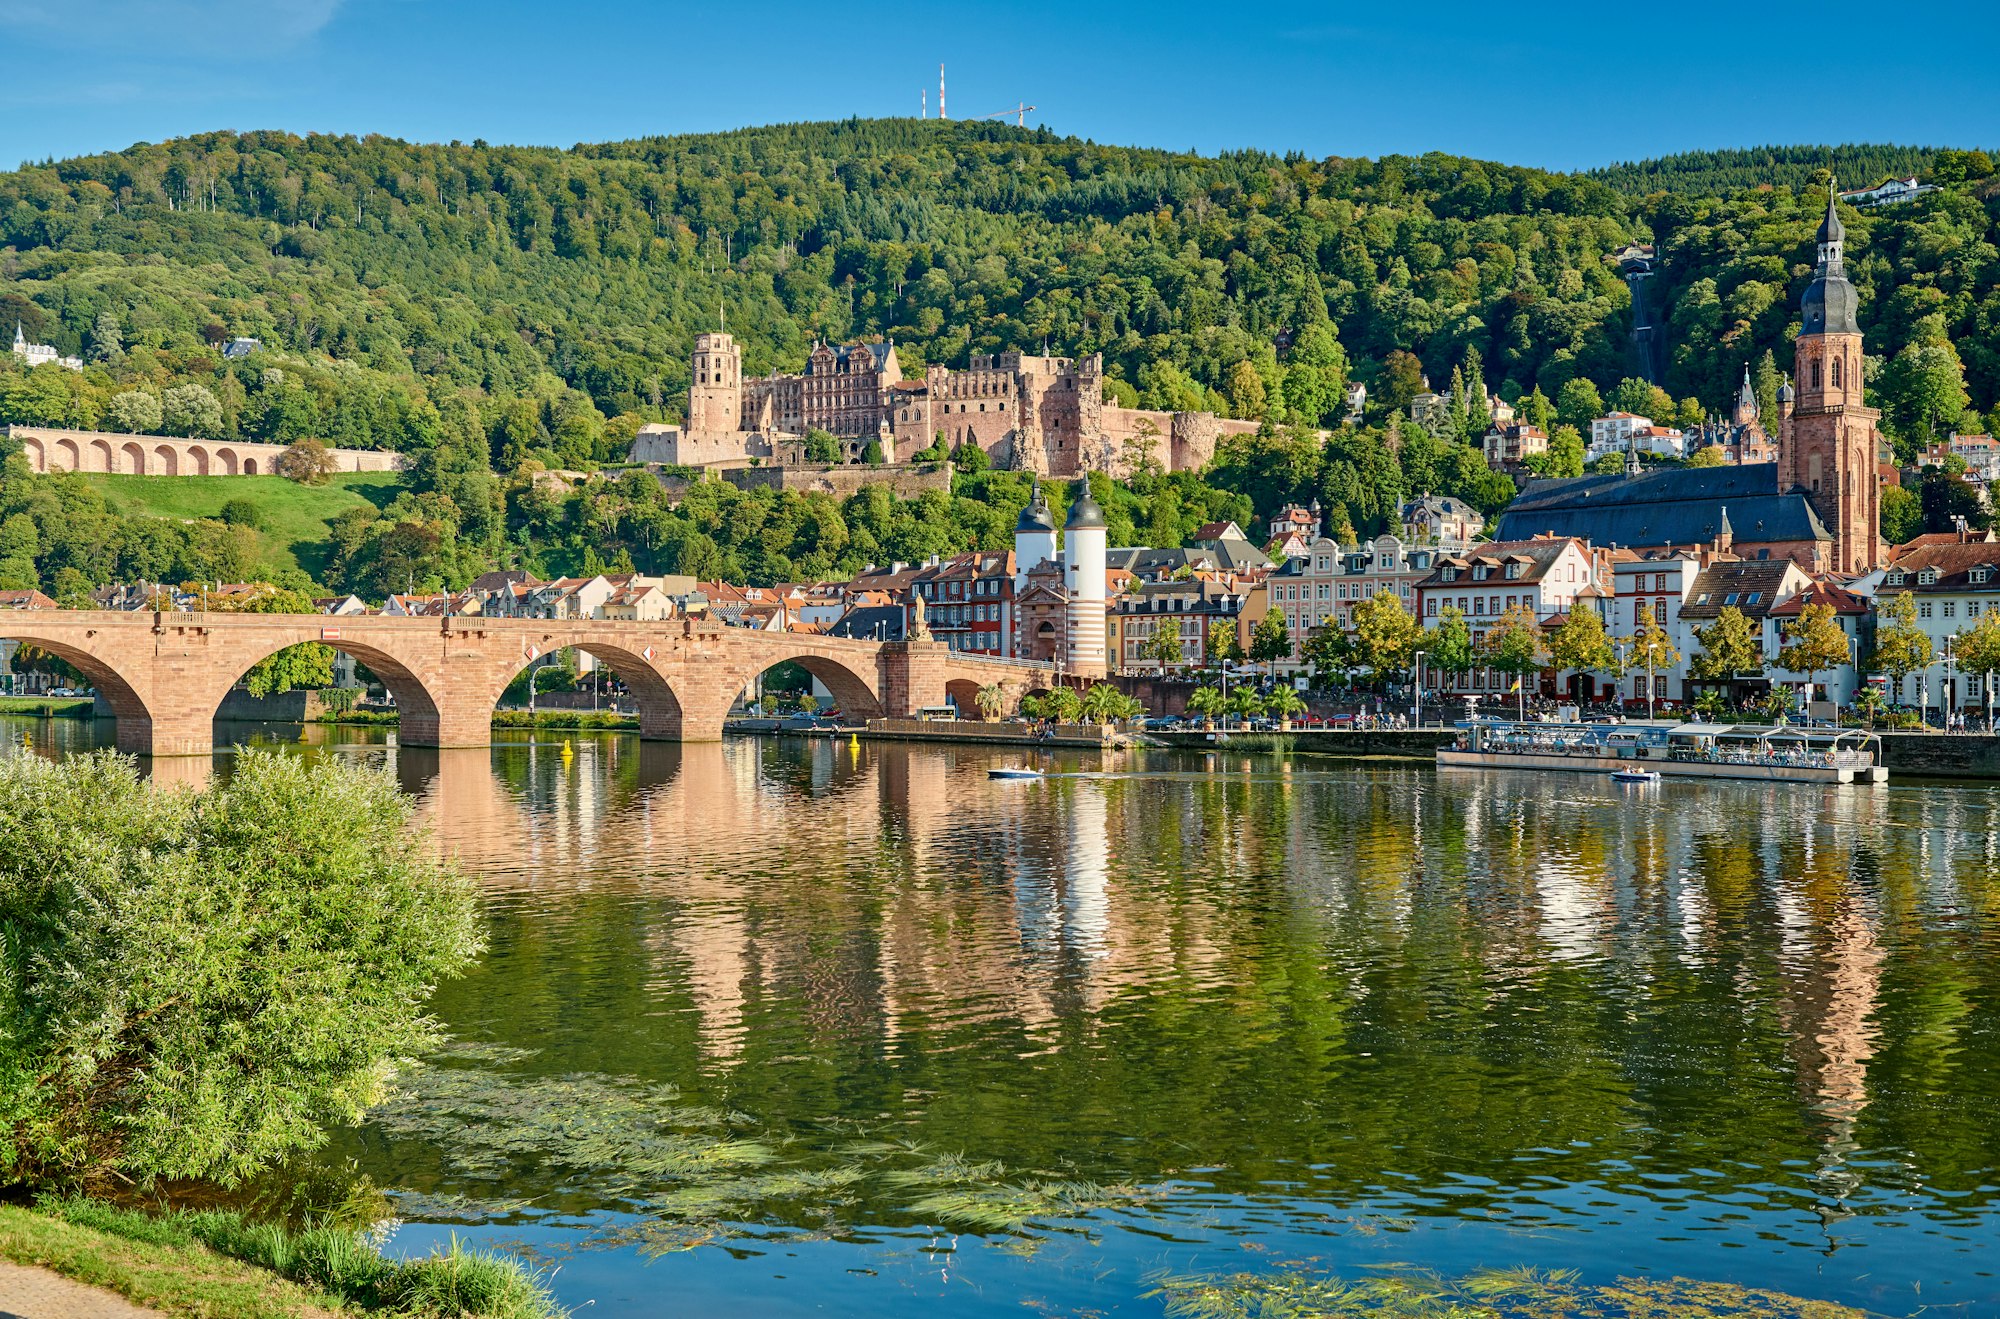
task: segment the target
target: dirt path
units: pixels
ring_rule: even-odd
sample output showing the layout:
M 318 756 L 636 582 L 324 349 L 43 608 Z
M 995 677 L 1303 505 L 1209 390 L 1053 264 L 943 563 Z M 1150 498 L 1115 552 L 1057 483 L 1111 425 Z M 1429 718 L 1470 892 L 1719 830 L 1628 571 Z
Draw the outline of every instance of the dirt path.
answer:
M 0 1261 L 0 1319 L 161 1319 L 160 1312 L 138 1307 L 111 1292 L 76 1282 L 50 1271 Z

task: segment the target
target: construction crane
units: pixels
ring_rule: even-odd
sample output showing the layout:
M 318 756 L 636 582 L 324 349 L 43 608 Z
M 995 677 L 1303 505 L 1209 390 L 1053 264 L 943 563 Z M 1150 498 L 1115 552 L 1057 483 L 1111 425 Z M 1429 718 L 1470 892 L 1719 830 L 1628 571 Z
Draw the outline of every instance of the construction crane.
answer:
M 1004 119 L 1010 116 L 1017 117 L 1017 126 L 1025 126 L 1025 114 L 1039 108 L 1034 105 L 1017 102 L 1016 107 L 975 117 L 980 120 L 997 119 Z

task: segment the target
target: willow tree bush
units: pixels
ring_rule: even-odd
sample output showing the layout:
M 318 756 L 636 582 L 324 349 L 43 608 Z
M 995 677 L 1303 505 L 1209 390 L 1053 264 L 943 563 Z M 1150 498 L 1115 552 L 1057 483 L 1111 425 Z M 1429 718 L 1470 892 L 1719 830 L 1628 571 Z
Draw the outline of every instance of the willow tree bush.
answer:
M 252 751 L 229 780 L 200 791 L 154 791 L 129 759 L 105 754 L 52 764 L 23 754 L 0 764 L 0 1184 L 201 1178 L 230 1183 L 322 1140 L 328 1125 L 352 1120 L 383 1095 L 395 1061 L 430 1046 L 437 1032 L 424 1006 L 436 983 L 459 972 L 482 948 L 470 887 L 410 834 L 410 808 L 387 776 L 357 767 Z

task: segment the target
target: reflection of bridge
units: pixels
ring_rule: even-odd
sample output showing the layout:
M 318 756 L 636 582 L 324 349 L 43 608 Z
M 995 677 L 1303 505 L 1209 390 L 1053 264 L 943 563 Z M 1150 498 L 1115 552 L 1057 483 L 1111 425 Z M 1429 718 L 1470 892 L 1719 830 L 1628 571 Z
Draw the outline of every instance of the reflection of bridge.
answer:
M 719 739 L 727 710 L 752 679 L 775 664 L 794 661 L 824 684 L 848 717 L 906 717 L 953 697 L 965 709 L 980 685 L 1001 684 L 1011 707 L 1025 692 L 1055 682 L 1053 666 L 959 655 L 936 642 L 875 643 L 796 633 L 729 628 L 685 620 L 665 622 L 191 613 L 64 611 L 21 612 L 0 625 L 6 638 L 42 647 L 87 675 L 114 709 L 119 748 L 138 754 L 202 754 L 211 750 L 213 716 L 229 688 L 256 662 L 291 645 L 322 641 L 366 664 L 394 696 L 400 713 L 399 742 L 428 746 L 480 746 L 489 743 L 492 710 L 506 686 L 531 660 L 571 646 L 595 656 L 624 682 L 639 706 L 641 736 L 669 740 Z

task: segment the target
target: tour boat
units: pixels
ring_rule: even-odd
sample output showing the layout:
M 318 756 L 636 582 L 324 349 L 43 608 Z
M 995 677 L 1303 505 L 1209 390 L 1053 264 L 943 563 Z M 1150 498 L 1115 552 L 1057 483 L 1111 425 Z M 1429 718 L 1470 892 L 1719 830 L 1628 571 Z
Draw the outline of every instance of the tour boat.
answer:
M 1044 777 L 1042 771 L 1024 768 L 991 768 L 989 772 L 989 778 L 1006 780 L 1037 779 Z
M 1650 721 L 1614 724 L 1487 720 L 1460 722 L 1457 743 L 1437 749 L 1437 763 L 1442 767 L 1552 770 L 1609 773 L 1624 782 L 1623 774 L 1636 771 L 1656 776 L 1844 784 L 1885 782 L 1888 774 L 1880 762 L 1878 738 L 1862 730 Z

